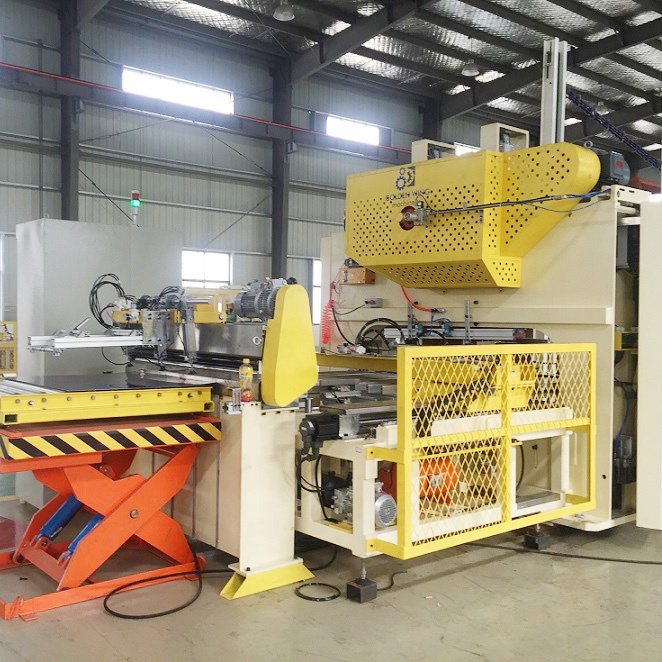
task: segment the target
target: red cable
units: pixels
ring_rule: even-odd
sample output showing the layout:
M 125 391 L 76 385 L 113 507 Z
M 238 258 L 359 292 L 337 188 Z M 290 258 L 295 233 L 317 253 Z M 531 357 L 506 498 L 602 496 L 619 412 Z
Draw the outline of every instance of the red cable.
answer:
M 419 305 L 413 301 L 411 299 L 408 295 L 403 285 L 401 285 L 401 289 L 404 296 L 407 301 L 411 304 L 413 308 L 425 312 L 433 312 L 434 309 L 425 307 Z

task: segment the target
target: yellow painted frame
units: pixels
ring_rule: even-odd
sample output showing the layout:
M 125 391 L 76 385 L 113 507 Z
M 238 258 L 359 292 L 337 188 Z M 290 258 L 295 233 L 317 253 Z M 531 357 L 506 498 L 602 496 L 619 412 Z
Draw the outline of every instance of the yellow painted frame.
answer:
M 172 414 L 209 413 L 215 411 L 210 387 L 197 387 L 190 388 L 142 389 L 131 390 L 74 392 L 15 395 L 0 396 L 0 424 L 16 424 L 82 420 L 136 416 L 150 416 Z
M 279 289 L 276 296 L 274 317 L 267 322 L 262 363 L 261 398 L 264 403 L 270 406 L 284 407 L 296 400 L 314 386 L 317 381 L 318 372 L 308 293 L 301 285 L 287 285 Z
M 595 458 L 596 349 L 594 344 L 534 344 L 509 346 L 501 345 L 426 347 L 404 347 L 399 349 L 397 357 L 398 371 L 397 407 L 398 417 L 398 450 L 372 447 L 367 450 L 369 458 L 397 462 L 397 495 L 408 495 L 398 500 L 397 543 L 393 544 L 377 538 L 368 541 L 366 552 L 379 552 L 402 559 L 408 559 L 487 537 L 587 511 L 595 508 L 596 469 Z M 501 378 L 508 387 L 502 389 L 501 428 L 448 435 L 446 441 L 466 441 L 500 437 L 503 443 L 503 456 L 506 468 L 502 476 L 501 490 L 509 496 L 510 455 L 509 451 L 514 434 L 552 429 L 557 423 L 543 423 L 512 426 L 511 381 L 513 356 L 517 354 L 554 353 L 586 353 L 589 357 L 589 399 L 588 416 L 562 422 L 564 428 L 588 432 L 588 492 L 585 496 L 567 495 L 568 505 L 562 508 L 512 519 L 509 498 L 503 498 L 503 522 L 465 531 L 414 545 L 412 534 L 414 517 L 411 496 L 413 487 L 411 464 L 421 457 L 421 449 L 426 446 L 411 437 L 411 412 L 413 407 L 412 358 L 450 357 L 501 356 Z

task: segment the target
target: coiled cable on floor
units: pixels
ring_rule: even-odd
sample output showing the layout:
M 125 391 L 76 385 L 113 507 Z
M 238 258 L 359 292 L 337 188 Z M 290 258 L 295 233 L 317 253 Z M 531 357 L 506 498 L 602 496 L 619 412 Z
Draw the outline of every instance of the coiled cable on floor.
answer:
M 157 578 L 147 578 L 129 582 L 114 589 L 104 597 L 103 604 L 104 610 L 109 614 L 117 618 L 128 620 L 143 620 L 157 618 L 176 613 L 192 605 L 201 595 L 203 586 L 202 581 L 202 575 L 234 573 L 229 568 L 209 569 L 201 569 L 197 555 L 194 555 L 196 569 L 189 571 L 185 571 L 163 575 Z M 156 580 L 171 579 L 182 577 L 190 577 L 193 576 L 197 579 L 197 587 L 194 596 L 185 602 L 172 608 L 157 612 L 142 614 L 129 614 L 118 611 L 110 607 L 108 603 L 112 597 L 131 588 L 142 585 L 153 584 Z
M 341 590 L 337 587 L 327 583 L 319 582 L 309 582 L 295 587 L 295 594 L 302 599 L 313 602 L 328 602 L 337 599 L 341 594 Z M 307 588 L 310 587 L 320 587 L 329 589 L 333 592 L 328 595 L 319 597 L 308 595 L 302 591 Z

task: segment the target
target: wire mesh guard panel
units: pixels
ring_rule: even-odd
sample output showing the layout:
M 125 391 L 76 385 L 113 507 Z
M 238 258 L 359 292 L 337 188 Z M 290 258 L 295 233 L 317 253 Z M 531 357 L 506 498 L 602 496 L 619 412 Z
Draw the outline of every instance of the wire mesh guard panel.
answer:
M 399 525 L 402 544 L 413 547 L 437 541 L 439 549 L 463 542 L 455 539 L 465 534 L 483 529 L 485 536 L 531 524 L 529 517 L 513 519 L 514 485 L 511 451 L 518 435 L 539 433 L 541 437 L 558 435 L 560 430 L 577 431 L 577 442 L 586 446 L 577 454 L 580 464 L 576 484 L 585 494 L 568 493 L 569 504 L 588 503 L 591 499 L 590 464 L 592 460 L 590 445 L 593 436 L 591 427 L 593 350 L 591 345 L 531 345 L 526 348 L 497 346 L 466 347 L 406 348 L 399 350 L 398 383 L 398 449 L 405 461 L 398 468 L 398 492 L 410 506 L 400 509 Z M 547 519 L 559 517 L 558 508 Z

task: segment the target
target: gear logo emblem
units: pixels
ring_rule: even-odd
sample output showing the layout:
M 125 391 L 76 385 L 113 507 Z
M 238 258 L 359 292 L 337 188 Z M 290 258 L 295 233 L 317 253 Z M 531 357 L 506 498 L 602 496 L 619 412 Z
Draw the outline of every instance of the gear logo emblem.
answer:
M 401 191 L 408 187 L 414 186 L 415 182 L 415 166 L 408 167 L 401 167 L 395 181 L 395 186 L 398 191 Z

